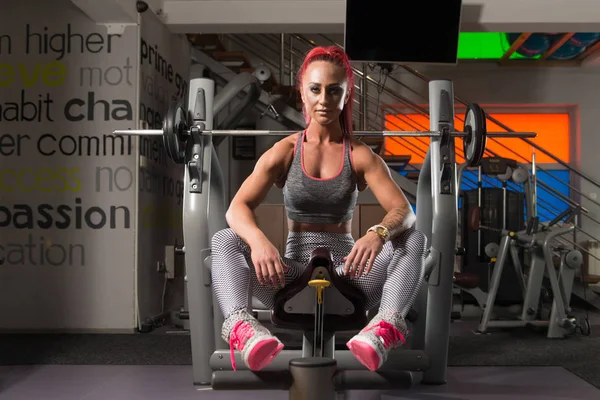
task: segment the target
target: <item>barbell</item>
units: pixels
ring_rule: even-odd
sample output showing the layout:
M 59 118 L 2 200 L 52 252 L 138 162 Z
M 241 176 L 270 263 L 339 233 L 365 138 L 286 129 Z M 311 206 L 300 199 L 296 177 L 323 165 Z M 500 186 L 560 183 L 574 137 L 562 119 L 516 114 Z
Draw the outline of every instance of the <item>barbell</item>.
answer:
M 535 132 L 498 132 L 488 133 L 486 126 L 486 116 L 484 110 L 476 103 L 468 104 L 465 115 L 463 131 L 452 131 L 448 132 L 438 131 L 353 131 L 357 137 L 440 137 L 446 135 L 463 138 L 463 147 L 466 163 L 471 167 L 478 166 L 485 152 L 487 137 L 502 138 L 527 137 L 537 137 Z M 185 162 L 185 146 L 188 139 L 191 135 L 187 112 L 179 102 L 173 102 L 169 107 L 164 119 L 162 129 L 148 130 L 114 130 L 114 135 L 148 135 L 162 136 L 167 155 L 176 163 L 181 164 Z M 198 134 L 218 136 L 285 136 L 297 133 L 297 130 L 203 130 L 198 128 Z

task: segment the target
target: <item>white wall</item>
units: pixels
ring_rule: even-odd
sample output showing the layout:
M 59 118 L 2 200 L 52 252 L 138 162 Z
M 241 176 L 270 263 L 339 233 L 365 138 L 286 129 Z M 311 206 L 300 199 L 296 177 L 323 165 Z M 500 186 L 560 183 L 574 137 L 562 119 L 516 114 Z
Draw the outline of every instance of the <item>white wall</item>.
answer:
M 0 256 L 5 262 L 0 267 L 0 329 L 23 330 L 78 330 L 131 331 L 135 328 L 134 289 L 135 226 L 137 210 L 135 200 L 136 140 L 126 137 L 113 137 L 112 130 L 134 128 L 137 117 L 136 93 L 138 85 L 136 45 L 138 38 L 136 27 L 128 27 L 121 35 L 112 35 L 87 17 L 67 0 L 4 0 L 0 17 L 0 108 Z
M 137 249 L 137 292 L 138 317 L 141 322 L 179 308 L 183 305 L 183 288 L 184 282 L 183 257 L 176 257 L 177 268 L 173 276 L 158 272 L 157 264 L 165 261 L 165 246 L 182 245 L 183 166 L 175 163 L 166 155 L 161 137 L 142 137 L 140 141 L 138 212 Z M 146 12 L 140 15 L 140 108 L 140 120 L 145 121 L 151 129 L 162 129 L 162 122 L 169 106 L 174 101 L 187 103 L 191 48 L 186 38 L 171 33 L 152 12 Z
M 165 293 L 165 275 L 157 273 L 157 263 L 165 260 L 165 245 L 182 244 L 181 219 L 183 169 L 166 157 L 161 140 L 156 138 L 113 137 L 112 130 L 137 128 L 143 121 L 152 127 L 159 127 L 171 100 L 187 99 L 191 47 L 185 38 L 172 34 L 150 11 L 141 16 L 140 26 L 129 26 L 120 34 L 107 32 L 105 27 L 97 24 L 69 1 L 10 0 L 10 12 L 0 15 L 0 143 L 0 257 L 5 262 L 0 268 L 0 330 L 133 332 L 138 322 L 183 305 L 183 272 L 180 257 L 174 279 L 168 282 Z

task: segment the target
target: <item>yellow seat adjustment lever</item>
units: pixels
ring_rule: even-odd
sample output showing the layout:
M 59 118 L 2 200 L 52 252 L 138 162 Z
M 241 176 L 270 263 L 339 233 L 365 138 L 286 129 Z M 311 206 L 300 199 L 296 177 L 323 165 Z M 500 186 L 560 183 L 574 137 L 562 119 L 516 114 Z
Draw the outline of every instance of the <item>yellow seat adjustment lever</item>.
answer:
M 318 304 L 322 304 L 323 300 L 323 290 L 331 285 L 331 282 L 327 280 L 321 279 L 315 279 L 308 282 L 308 286 L 313 287 L 315 287 L 317 291 L 317 298 Z

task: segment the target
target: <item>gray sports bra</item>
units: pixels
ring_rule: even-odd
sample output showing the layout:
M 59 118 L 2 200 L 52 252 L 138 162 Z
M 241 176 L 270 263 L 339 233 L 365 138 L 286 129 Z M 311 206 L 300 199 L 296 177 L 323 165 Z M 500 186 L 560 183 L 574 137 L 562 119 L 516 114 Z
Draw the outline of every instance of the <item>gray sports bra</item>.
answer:
M 293 160 L 288 171 L 283 191 L 284 203 L 288 217 L 295 222 L 321 224 L 337 224 L 347 221 L 352 218 L 358 195 L 357 179 L 352 166 L 350 141 L 344 137 L 343 144 L 344 150 L 339 171 L 336 175 L 330 178 L 315 178 L 308 175 L 303 164 L 303 147 L 306 131 L 298 135 L 298 140 L 295 146 Z

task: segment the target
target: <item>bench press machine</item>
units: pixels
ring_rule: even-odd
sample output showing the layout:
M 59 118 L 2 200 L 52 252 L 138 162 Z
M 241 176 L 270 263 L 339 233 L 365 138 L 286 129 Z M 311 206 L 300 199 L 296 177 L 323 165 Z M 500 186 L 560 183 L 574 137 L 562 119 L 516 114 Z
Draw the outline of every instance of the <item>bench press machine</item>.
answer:
M 486 140 L 485 115 L 479 106 L 472 104 L 467 109 L 464 132 L 453 131 L 454 99 L 452 81 L 438 80 L 429 82 L 430 132 L 380 131 L 354 132 L 358 136 L 412 136 L 431 137 L 431 142 L 418 181 L 417 206 L 417 228 L 427 237 L 430 248 L 424 272 L 427 283 L 422 287 L 414 307 L 415 315 L 411 348 L 393 351 L 379 372 L 370 372 L 347 350 L 335 351 L 335 332 L 341 330 L 359 330 L 368 323 L 362 295 L 336 279 L 328 249 L 315 249 L 306 273 L 297 281 L 283 288 L 277 295 L 271 317 L 274 325 L 304 331 L 303 350 L 283 350 L 269 366 L 258 372 L 246 370 L 239 354 L 235 352 L 237 371 L 232 371 L 229 346 L 220 339 L 222 316 L 211 291 L 210 248 L 211 237 L 218 231 L 226 228 L 225 211 L 224 180 L 212 136 L 227 135 L 288 135 L 296 131 L 274 131 L 212 130 L 215 82 L 208 78 L 195 78 L 202 75 L 192 65 L 188 109 L 175 103 L 167 112 L 162 130 L 122 130 L 113 133 L 127 135 L 162 135 L 166 151 L 175 162 L 184 165 L 183 229 L 187 295 L 193 363 L 193 377 L 195 385 L 211 385 L 214 390 L 289 389 L 290 399 L 326 400 L 334 398 L 336 392 L 353 389 L 377 389 L 408 388 L 416 381 L 429 384 L 445 384 L 446 375 L 457 225 L 457 184 L 454 155 L 454 136 L 462 137 L 467 161 L 475 166 L 483 156 Z M 507 133 L 489 134 L 500 137 L 535 137 L 535 133 Z

